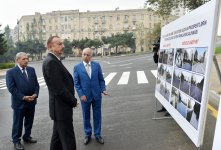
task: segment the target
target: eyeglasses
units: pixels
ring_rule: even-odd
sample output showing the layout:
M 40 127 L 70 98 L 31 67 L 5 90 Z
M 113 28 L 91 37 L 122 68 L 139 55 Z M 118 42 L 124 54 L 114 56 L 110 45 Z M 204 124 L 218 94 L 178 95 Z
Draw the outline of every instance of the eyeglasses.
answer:
M 92 55 L 88 54 L 83 54 L 83 56 L 87 56 L 90 57 Z

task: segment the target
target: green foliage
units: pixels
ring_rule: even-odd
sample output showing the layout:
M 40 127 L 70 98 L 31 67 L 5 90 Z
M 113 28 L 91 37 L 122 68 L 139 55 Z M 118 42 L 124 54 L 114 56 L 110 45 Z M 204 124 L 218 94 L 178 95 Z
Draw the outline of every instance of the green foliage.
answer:
M 154 27 L 153 30 L 152 35 L 151 33 L 152 38 L 155 42 L 155 44 L 161 35 L 161 23 L 157 23 Z
M 178 8 L 179 6 L 189 9 L 187 10 L 192 10 L 197 8 L 210 0 L 146 0 L 146 1 L 145 5 L 147 6 L 149 10 L 153 10 L 157 12 L 157 14 L 162 15 L 160 16 L 166 17 L 171 14 L 172 10 Z
M 215 50 L 215 54 L 217 54 L 221 53 L 221 47 L 217 47 Z
M 15 63 L 0 63 L 0 69 L 6 69 L 11 68 L 15 66 Z
M 63 41 L 65 46 L 64 53 L 65 57 L 67 55 L 73 54 L 72 50 L 72 46 L 73 47 L 71 42 L 68 40 L 66 39 Z
M 97 48 L 103 45 L 102 41 L 101 41 L 98 39 L 90 40 L 92 39 L 85 38 L 87 39 L 75 40 L 74 40 L 71 42 L 73 47 L 76 48 L 78 48 L 82 50 L 85 48 L 89 47 L 92 48 L 92 47 Z
M 0 55 L 3 55 L 7 50 L 7 42 L 5 37 L 5 33 L 1 33 L 1 30 L 0 33 Z
M 16 43 L 16 52 L 20 52 L 22 51 L 30 54 L 30 57 L 36 57 L 40 59 L 41 59 L 42 55 L 42 54 L 46 49 L 46 48 L 43 43 L 44 42 L 39 41 L 41 40 L 36 39 L 34 40 L 30 40 L 22 42 L 21 41 Z
M 133 33 L 125 33 L 123 34 L 119 33 L 115 35 L 113 34 L 109 37 L 102 37 L 102 42 L 103 40 L 104 44 L 109 44 L 109 47 L 112 48 L 116 48 L 116 53 L 118 53 L 118 47 L 120 46 L 133 48 L 134 50 L 135 46 L 135 39 L 133 37 Z

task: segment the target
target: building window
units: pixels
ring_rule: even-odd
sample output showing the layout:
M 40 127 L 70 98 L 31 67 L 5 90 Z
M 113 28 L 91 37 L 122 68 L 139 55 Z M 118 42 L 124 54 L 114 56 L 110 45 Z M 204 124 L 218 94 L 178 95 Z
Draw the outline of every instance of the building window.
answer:
M 120 21 L 120 16 L 118 14 L 117 19 L 117 21 Z
M 67 22 L 67 16 L 65 16 L 65 22 Z
M 110 22 L 112 22 L 112 16 L 109 17 Z

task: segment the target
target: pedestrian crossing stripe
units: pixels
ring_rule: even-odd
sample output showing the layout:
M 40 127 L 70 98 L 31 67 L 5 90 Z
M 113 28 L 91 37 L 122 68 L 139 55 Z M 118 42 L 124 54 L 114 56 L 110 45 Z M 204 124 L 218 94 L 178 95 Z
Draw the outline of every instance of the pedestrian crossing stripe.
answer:
M 137 83 L 140 84 L 147 84 L 149 83 L 144 71 L 136 71 L 137 79 Z M 123 72 L 117 84 L 118 85 L 127 85 L 129 83 L 130 75 L 131 75 L 129 71 L 127 72 Z M 108 75 L 104 78 L 106 85 L 106 86 L 112 81 L 117 74 L 117 72 L 112 72 L 108 74 L 107 73 L 103 73 L 103 75 Z M 44 77 L 38 77 L 38 81 L 39 85 L 40 86 L 44 88 L 47 88 L 47 86 L 44 80 Z M 6 88 L 6 83 L 5 79 L 1 79 L 3 80 L 0 80 L 0 90 L 6 89 L 7 87 Z M 151 71 L 154 75 L 155 77 L 156 72 L 157 74 L 156 70 L 151 70 Z M 154 71 L 155 73 L 153 73 Z

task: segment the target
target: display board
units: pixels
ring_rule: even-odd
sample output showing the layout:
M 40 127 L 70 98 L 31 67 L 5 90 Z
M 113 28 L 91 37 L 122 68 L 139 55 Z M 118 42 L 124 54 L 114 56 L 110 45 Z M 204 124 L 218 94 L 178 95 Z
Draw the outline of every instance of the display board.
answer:
M 155 94 L 156 97 L 167 110 L 193 142 L 198 148 L 202 144 L 207 110 L 207 98 L 208 92 L 210 71 L 211 71 L 212 56 L 214 52 L 214 45 L 217 28 L 217 24 L 215 19 L 218 8 L 216 5 L 217 1 L 215 0 L 211 0 L 211 1 L 180 18 L 163 27 L 161 33 L 161 39 L 159 55 L 159 61 L 157 71 L 157 80 Z

